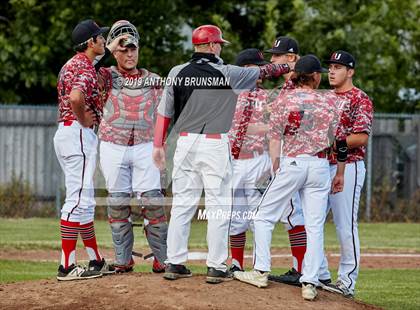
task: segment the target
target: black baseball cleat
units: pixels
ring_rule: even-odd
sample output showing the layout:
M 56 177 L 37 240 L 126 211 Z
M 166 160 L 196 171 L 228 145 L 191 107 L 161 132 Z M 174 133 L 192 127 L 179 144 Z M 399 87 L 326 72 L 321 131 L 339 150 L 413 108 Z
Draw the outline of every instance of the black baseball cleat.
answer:
M 183 265 L 179 264 L 170 264 L 170 263 L 166 265 L 165 270 L 163 277 L 168 280 L 175 280 L 179 278 L 187 278 L 192 276 L 192 272 Z
M 354 298 L 354 291 L 348 288 L 342 281 L 338 280 L 335 284 L 331 283 L 328 284 L 323 287 L 322 288 L 327 291 L 336 293 L 341 294 L 345 297 L 348 298 Z
M 114 267 L 111 265 L 107 264 L 104 258 L 103 257 L 101 261 L 93 260 L 89 261 L 88 270 L 91 271 L 97 271 L 101 273 L 102 275 L 106 275 L 115 274 L 116 272 L 115 267 Z
M 299 280 L 302 275 L 302 274 L 297 271 L 293 268 L 289 270 L 289 271 L 282 275 L 277 276 L 275 275 L 270 275 L 268 276 L 268 280 L 272 281 L 286 284 L 301 287 L 301 282 L 300 284 Z
M 326 280 L 319 279 L 319 286 L 318 284 L 317 288 L 322 288 L 322 289 L 326 286 L 330 285 L 332 282 L 332 280 L 330 279 L 324 279 Z
M 62 281 L 82 280 L 87 279 L 97 278 L 102 276 L 102 274 L 98 271 L 89 270 L 85 267 L 79 266 L 73 264 L 66 269 L 61 265 L 59 266 L 57 276 L 57 280 Z
M 209 267 L 208 266 L 207 271 L 206 283 L 215 284 L 228 281 L 233 280 L 233 274 L 229 271 L 224 271 L 218 270 L 213 267 Z
M 242 271 L 240 272 L 244 271 L 244 270 L 235 265 L 232 265 L 229 270 L 231 274 L 232 274 L 237 271 Z

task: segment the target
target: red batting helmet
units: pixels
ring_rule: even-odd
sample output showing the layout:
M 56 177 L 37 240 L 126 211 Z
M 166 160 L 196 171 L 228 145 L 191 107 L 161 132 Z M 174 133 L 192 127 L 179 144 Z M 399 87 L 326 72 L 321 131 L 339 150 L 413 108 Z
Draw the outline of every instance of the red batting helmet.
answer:
M 216 26 L 212 25 L 202 25 L 194 30 L 192 34 L 192 41 L 193 45 L 205 44 L 213 42 L 216 43 L 227 44 L 231 43 L 228 41 L 223 39 L 221 30 Z

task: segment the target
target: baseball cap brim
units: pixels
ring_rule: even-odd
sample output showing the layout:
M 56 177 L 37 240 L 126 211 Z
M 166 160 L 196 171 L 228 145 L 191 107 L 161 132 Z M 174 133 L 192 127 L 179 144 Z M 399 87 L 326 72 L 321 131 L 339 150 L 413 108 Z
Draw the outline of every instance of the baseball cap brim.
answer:
M 131 36 L 130 36 L 126 39 L 122 40 L 121 46 L 124 47 L 126 47 L 133 46 L 137 48 L 139 47 L 139 43 L 138 40 Z
M 134 47 L 138 48 L 139 46 L 140 45 L 136 42 L 130 42 L 128 43 L 124 43 L 123 42 L 122 47 Z
M 265 53 L 278 54 L 282 55 L 285 54 L 289 53 L 291 52 L 283 51 L 279 51 L 275 49 L 271 48 L 273 49 L 269 49 L 264 51 Z
M 348 64 L 337 60 L 324 60 L 324 63 L 327 64 L 332 64 L 332 63 L 336 64 L 340 64 L 351 68 Z
M 325 68 L 321 68 L 321 70 L 317 72 L 324 73 L 328 73 L 329 71 L 329 70 Z
M 92 37 L 105 33 L 109 31 L 110 27 L 100 27 L 97 31 L 92 34 Z

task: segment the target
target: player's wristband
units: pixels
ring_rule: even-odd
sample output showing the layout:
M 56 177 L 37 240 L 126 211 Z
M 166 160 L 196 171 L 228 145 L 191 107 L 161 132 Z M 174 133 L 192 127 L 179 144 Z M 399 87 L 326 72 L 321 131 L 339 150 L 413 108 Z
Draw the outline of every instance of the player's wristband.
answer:
M 157 119 L 154 132 L 154 146 L 157 147 L 161 147 L 163 146 L 165 141 L 166 135 L 170 122 L 171 119 L 163 116 L 159 114 L 157 114 Z
M 348 147 L 346 139 L 342 139 L 344 140 L 340 140 L 336 141 L 337 155 L 337 161 L 340 162 L 346 162 L 348 153 Z

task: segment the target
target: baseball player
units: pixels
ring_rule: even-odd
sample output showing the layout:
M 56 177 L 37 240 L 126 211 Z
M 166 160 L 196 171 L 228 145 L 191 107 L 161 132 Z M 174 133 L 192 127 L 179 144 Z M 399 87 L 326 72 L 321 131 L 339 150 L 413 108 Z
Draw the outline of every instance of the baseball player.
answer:
M 298 60 L 295 67 L 295 74 L 292 78 L 297 88 L 288 92 L 273 108 L 270 123 L 270 134 L 272 140 L 283 140 L 282 157 L 280 161 L 280 166 L 264 194 L 258 207 L 254 221 L 255 233 L 254 270 L 249 272 L 235 272 L 234 276 L 239 280 L 260 287 L 266 287 L 271 264 L 270 251 L 272 232 L 277 221 L 281 219 L 293 195 L 298 191 L 301 197 L 307 235 L 307 250 L 305 254 L 305 263 L 303 267 L 303 274 L 300 280 L 302 284 L 302 295 L 304 299 L 313 300 L 317 296 L 318 272 L 324 257 L 323 250 L 323 232 L 329 191 L 337 192 L 342 190 L 344 169 L 347 152 L 342 140 L 337 141 L 339 153 L 338 158 L 339 162 L 337 171 L 332 182 L 330 176 L 327 152 L 332 144 L 337 128 L 338 106 L 337 97 L 331 93 L 323 94 L 315 90 L 319 85 L 323 69 L 317 57 L 313 55 L 307 55 Z
M 86 20 L 79 23 L 73 30 L 72 37 L 77 53 L 62 68 L 59 73 L 57 86 L 58 94 L 58 128 L 54 138 L 54 146 L 57 157 L 65 176 L 66 197 L 61 212 L 61 233 L 62 249 L 61 264 L 58 270 L 57 279 L 63 281 L 94 278 L 99 277 L 103 274 L 114 273 L 99 253 L 94 230 L 94 215 L 95 205 L 93 177 L 96 165 L 97 145 L 98 141 L 93 127 L 98 125 L 102 116 L 102 105 L 98 88 L 97 75 L 92 61 L 98 56 L 104 54 L 105 40 L 102 35 L 110 28 L 106 27 L 101 28 L 92 20 Z M 90 259 L 88 268 L 76 265 L 75 250 L 79 232 Z M 111 51 L 116 47 L 114 43 L 108 47 Z
M 170 280 L 191 276 L 191 272 L 183 265 L 187 261 L 190 224 L 195 212 L 204 187 L 205 191 L 205 203 L 208 216 L 207 238 L 208 246 L 207 264 L 208 268 L 206 282 L 217 283 L 232 279 L 225 263 L 228 257 L 228 241 L 231 205 L 232 205 L 231 186 L 232 168 L 231 164 L 229 140 L 227 133 L 230 129 L 238 94 L 243 91 L 254 88 L 258 79 L 276 76 L 289 72 L 288 65 L 267 65 L 259 67 L 243 68 L 231 65 L 224 65 L 220 56 L 222 45 L 229 42 L 222 38 L 222 31 L 214 25 L 204 25 L 193 30 L 192 41 L 195 51 L 190 62 L 172 68 L 168 77 L 174 82 L 166 86 L 159 106 L 155 131 L 153 157 L 157 166 L 162 170 L 165 165 L 165 151 L 163 146 L 170 120 L 174 119 L 174 130 L 179 136 L 175 152 L 172 180 L 173 203 L 168 231 L 168 258 L 164 278 Z
M 303 213 L 298 192 L 292 198 L 290 202 L 289 211 L 285 213 L 286 221 L 281 219 L 282 222 L 286 222 L 285 228 L 288 232 L 293 262 L 293 267 L 284 274 L 279 276 L 273 275 L 268 276 L 270 280 L 288 284 L 300 286 L 299 280 L 301 276 L 304 256 L 306 251 L 306 233 L 304 225 Z M 299 46 L 297 41 L 291 37 L 283 36 L 279 36 L 274 42 L 271 49 L 265 51 L 272 54 L 270 62 L 278 64 L 288 64 L 292 69 L 299 58 Z M 280 101 L 288 91 L 297 88 L 291 79 L 293 72 L 284 75 L 285 80 L 276 99 Z M 271 140 L 270 146 L 272 157 L 271 159 L 274 164 L 273 168 L 275 172 L 279 165 L 278 161 L 280 145 L 278 140 Z
M 98 73 L 103 87 L 105 105 L 103 118 L 99 128 L 100 150 L 100 165 L 105 179 L 108 192 L 108 215 L 111 228 L 116 260 L 114 266 L 117 272 L 127 272 L 133 270 L 134 261 L 132 257 L 134 238 L 131 217 L 130 201 L 133 192 L 142 207 L 145 220 L 145 231 L 147 239 L 154 255 L 153 272 L 163 272 L 166 258 L 166 244 L 167 226 L 160 181 L 160 173 L 153 163 L 152 159 L 153 139 L 153 128 L 157 103 L 160 96 L 160 85 L 154 82 L 158 81 L 159 76 L 143 68 L 137 68 L 140 37 L 136 28 L 129 21 L 119 20 L 112 26 L 107 39 L 108 43 L 126 34 L 122 43 L 113 53 L 118 65 L 107 68 L 100 68 Z
M 363 160 L 372 124 L 373 112 L 373 105 L 368 96 L 361 90 L 353 85 L 352 79 L 354 75 L 356 63 L 355 58 L 348 52 L 340 50 L 333 53 L 327 62 L 329 66 L 329 83 L 334 89 L 336 95 L 347 100 L 350 105 L 343 110 L 341 122 L 346 138 L 345 140 L 349 150 L 344 177 L 345 186 L 342 192 L 329 197 L 329 205 L 332 211 L 337 234 L 340 245 L 340 262 L 338 270 L 338 282 L 322 287 L 328 290 L 338 292 L 347 297 L 353 297 L 360 264 L 360 247 L 358 231 L 358 211 L 361 191 L 363 186 L 365 175 L 365 165 Z M 330 170 L 332 176 L 337 169 L 337 157 L 333 155 L 330 160 Z M 320 269 L 320 276 L 328 277 L 329 273 L 327 265 Z
M 233 200 L 232 217 L 230 229 L 230 241 L 232 261 L 231 272 L 243 270 L 244 252 L 246 241 L 246 231 L 251 227 L 252 219 L 261 196 L 260 192 L 256 187 L 257 181 L 271 169 L 271 162 L 267 151 L 268 147 L 265 135 L 268 130 L 268 122 L 264 119 L 267 107 L 267 92 L 262 87 L 261 83 L 257 83 L 256 87 L 249 91 L 245 91 L 239 95 L 234 116 L 232 123 L 232 127 L 229 132 L 229 138 L 231 145 L 231 151 L 233 159 L 233 175 L 232 179 L 233 195 Z M 246 67 L 255 67 L 268 64 L 264 59 L 263 54 L 257 49 L 252 48 L 243 50 L 239 53 L 236 59 L 235 65 Z

